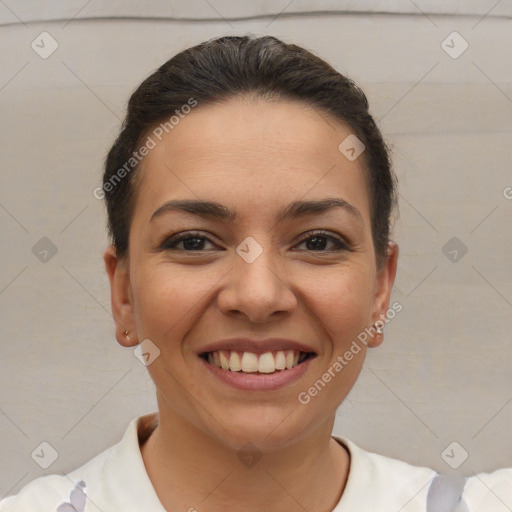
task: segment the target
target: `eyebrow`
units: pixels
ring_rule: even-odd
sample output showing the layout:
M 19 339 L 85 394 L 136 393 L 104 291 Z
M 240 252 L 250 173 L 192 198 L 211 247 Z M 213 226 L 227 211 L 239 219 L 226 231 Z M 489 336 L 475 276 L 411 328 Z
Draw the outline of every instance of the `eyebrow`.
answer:
M 171 212 L 184 212 L 213 220 L 233 222 L 237 217 L 236 211 L 232 210 L 222 204 L 212 201 L 185 199 L 168 200 L 153 212 L 150 222 L 164 214 Z M 282 223 L 285 221 L 312 215 L 320 215 L 329 211 L 335 208 L 341 208 L 359 220 L 364 227 L 364 221 L 362 216 L 358 209 L 346 201 L 340 198 L 326 198 L 321 200 L 301 201 L 296 201 L 291 203 L 280 212 L 277 217 L 277 222 Z

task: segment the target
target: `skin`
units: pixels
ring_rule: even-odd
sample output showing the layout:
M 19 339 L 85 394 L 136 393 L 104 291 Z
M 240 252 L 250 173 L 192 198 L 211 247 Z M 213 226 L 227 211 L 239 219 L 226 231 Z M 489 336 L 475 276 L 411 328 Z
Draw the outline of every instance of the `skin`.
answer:
M 331 438 L 336 410 L 359 377 L 366 351 L 365 346 L 307 406 L 298 402 L 298 393 L 306 391 L 350 346 L 354 339 L 386 314 L 396 271 L 398 246 L 390 241 L 387 261 L 378 269 L 371 235 L 369 203 L 361 157 L 351 162 L 340 153 L 337 146 L 352 132 L 347 125 L 302 103 L 238 97 L 217 105 L 196 107 L 145 157 L 132 224 L 128 257 L 118 260 L 111 245 L 103 255 L 110 280 L 117 341 L 124 346 L 133 346 L 148 338 L 160 349 L 160 356 L 147 368 L 156 387 L 160 423 L 140 452 L 160 501 L 167 510 L 226 511 L 331 511 L 343 493 L 350 463 L 347 451 Z M 226 386 L 205 370 L 195 351 L 207 342 L 239 336 L 256 338 L 283 337 L 306 343 L 318 354 L 300 380 L 274 392 L 242 391 Z M 184 213 L 168 213 L 150 222 L 151 214 L 167 200 L 180 199 L 214 200 L 237 211 L 236 222 L 213 221 Z M 276 224 L 276 213 L 293 201 L 329 198 L 340 197 L 359 210 L 362 220 L 338 207 L 327 212 Z M 159 249 L 162 239 L 192 229 L 208 239 L 200 249 Z M 325 238 L 326 246 L 319 249 L 302 237 L 319 228 L 348 242 L 349 249 L 335 250 L 336 244 Z M 248 235 L 254 238 L 264 251 L 253 263 L 247 263 L 235 250 Z M 246 467 L 235 455 L 248 441 L 254 444 L 263 456 L 253 467 Z M 384 336 L 370 337 L 368 347 L 379 346 Z M 122 332 L 129 328 L 129 340 Z

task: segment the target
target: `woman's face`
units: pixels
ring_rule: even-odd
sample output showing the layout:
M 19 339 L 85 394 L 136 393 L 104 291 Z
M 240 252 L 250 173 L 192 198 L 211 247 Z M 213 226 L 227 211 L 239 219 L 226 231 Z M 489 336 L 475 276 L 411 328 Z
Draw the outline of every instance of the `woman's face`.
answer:
M 129 259 L 116 262 L 111 248 L 105 256 L 113 288 L 113 310 L 119 326 L 117 337 L 124 346 L 149 339 L 161 352 L 147 367 L 155 383 L 160 408 L 234 448 L 250 441 L 267 450 L 286 445 L 322 426 L 332 426 L 335 411 L 358 378 L 366 351 L 364 342 L 350 361 L 343 357 L 359 335 L 387 311 L 396 266 L 397 248 L 395 244 L 385 267 L 377 270 L 371 235 L 369 202 L 363 174 L 362 156 L 350 162 L 337 148 L 352 130 L 324 113 L 297 102 L 281 102 L 236 98 L 214 106 L 198 106 L 167 133 L 143 160 L 142 177 L 131 226 Z M 205 206 L 196 214 L 171 207 L 168 202 L 178 200 L 215 203 L 215 208 Z M 331 199 L 350 205 L 308 209 L 308 203 Z M 274 369 L 291 362 L 297 353 L 311 353 L 305 361 L 290 369 Z M 262 372 L 235 372 L 215 365 L 237 367 L 237 355 L 246 370 L 260 368 Z M 314 393 L 307 392 L 326 372 L 332 377 Z M 212 214 L 229 210 L 236 214 L 232 219 Z M 131 342 L 121 332 L 128 327 Z M 235 338 L 252 339 L 244 345 Z M 205 353 L 213 353 L 210 364 Z M 271 337 L 282 340 L 266 343 Z M 289 207 L 304 202 L 305 207 Z

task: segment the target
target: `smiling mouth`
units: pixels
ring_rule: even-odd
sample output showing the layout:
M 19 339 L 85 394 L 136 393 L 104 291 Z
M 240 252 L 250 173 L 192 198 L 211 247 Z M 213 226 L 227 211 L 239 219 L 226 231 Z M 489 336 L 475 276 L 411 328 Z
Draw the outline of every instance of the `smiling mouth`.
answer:
M 259 354 L 251 352 L 242 352 L 234 350 L 219 350 L 200 354 L 200 357 L 204 359 L 210 364 L 220 369 L 227 371 L 242 373 L 272 374 L 272 373 L 284 371 L 297 367 L 308 359 L 316 357 L 315 352 L 305 352 L 289 349 L 291 350 L 284 350 L 270 351 L 265 353 Z

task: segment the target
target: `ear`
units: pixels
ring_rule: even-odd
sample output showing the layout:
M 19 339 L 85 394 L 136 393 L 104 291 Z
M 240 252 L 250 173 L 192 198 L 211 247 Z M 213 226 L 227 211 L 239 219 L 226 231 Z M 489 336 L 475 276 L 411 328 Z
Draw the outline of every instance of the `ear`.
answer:
M 398 245 L 394 242 L 389 242 L 387 248 L 387 257 L 385 262 L 382 267 L 377 272 L 376 284 L 374 290 L 374 296 L 372 318 L 372 326 L 377 322 L 384 325 L 387 312 L 389 308 L 390 297 L 396 274 L 399 251 Z M 379 346 L 383 340 L 383 334 L 374 334 L 370 339 L 368 345 L 371 347 Z
M 118 261 L 115 249 L 111 244 L 106 250 L 104 254 L 104 260 L 107 273 L 109 278 L 111 291 L 111 303 L 112 311 L 116 327 L 116 340 L 123 346 L 128 347 L 137 345 L 138 341 L 135 328 L 133 305 L 129 272 L 128 257 Z M 128 334 L 124 333 L 128 330 Z

